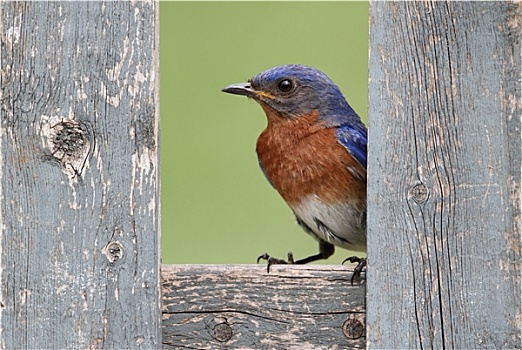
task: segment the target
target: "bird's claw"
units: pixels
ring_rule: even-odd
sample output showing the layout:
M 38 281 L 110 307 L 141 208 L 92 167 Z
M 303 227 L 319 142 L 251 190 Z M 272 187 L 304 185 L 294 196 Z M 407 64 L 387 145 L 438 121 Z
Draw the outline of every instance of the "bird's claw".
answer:
M 288 260 L 286 261 L 282 259 L 275 258 L 266 253 L 261 254 L 257 259 L 257 263 L 259 263 L 261 259 L 262 260 L 266 260 L 267 262 L 267 273 L 271 272 L 270 271 L 270 266 L 274 265 L 283 264 L 294 264 L 294 260 L 293 255 L 290 251 L 288 254 Z
M 348 262 L 353 263 L 358 263 L 356 267 L 354 269 L 351 279 L 351 284 L 353 285 L 354 280 L 362 275 L 361 274 L 361 273 L 365 268 L 367 264 L 367 259 L 354 256 L 345 259 L 342 263 L 343 264 L 348 261 Z

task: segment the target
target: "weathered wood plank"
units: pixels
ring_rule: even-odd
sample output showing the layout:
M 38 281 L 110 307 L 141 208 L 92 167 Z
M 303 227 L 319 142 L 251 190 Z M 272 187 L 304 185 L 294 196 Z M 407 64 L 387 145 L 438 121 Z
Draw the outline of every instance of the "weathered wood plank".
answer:
M 158 106 L 158 5 L 155 1 L 135 2 L 41 2 L 9 1 L 0 3 L 0 34 L 1 46 L 0 79 L 1 122 L 0 137 L 0 347 L 4 349 L 68 348 L 158 348 L 161 342 L 159 215 Z
M 350 282 L 353 266 L 309 265 L 301 266 L 272 266 L 268 275 L 264 266 L 255 265 L 163 265 L 163 344 L 165 348 L 218 349 L 341 349 L 365 347 L 365 288 L 364 279 L 352 286 Z
M 370 133 L 368 207 L 368 345 L 369 349 L 402 348 L 466 349 L 473 348 L 522 348 L 521 257 L 521 118 L 522 112 L 521 63 L 522 3 L 502 2 L 428 2 L 376 2 L 371 4 L 370 105 Z

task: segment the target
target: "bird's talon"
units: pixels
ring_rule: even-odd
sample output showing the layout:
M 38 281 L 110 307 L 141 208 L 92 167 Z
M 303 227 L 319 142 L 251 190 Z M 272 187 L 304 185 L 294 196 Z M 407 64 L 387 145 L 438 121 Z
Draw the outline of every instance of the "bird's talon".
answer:
M 270 266 L 274 265 L 287 264 L 294 264 L 294 260 L 293 255 L 290 251 L 288 254 L 288 261 L 285 261 L 285 260 L 272 257 L 266 253 L 261 254 L 257 259 L 257 264 L 261 260 L 266 260 L 267 262 L 267 273 L 271 272 L 270 271 Z
M 294 259 L 293 254 L 292 252 L 288 252 L 287 257 L 287 263 L 290 264 L 294 264 Z
M 342 264 L 347 263 L 345 262 L 356 263 L 361 263 L 361 261 L 366 260 L 365 258 L 361 258 L 356 256 L 352 256 L 343 260 Z
M 267 260 L 267 262 L 270 258 L 270 256 L 266 253 L 264 253 L 260 255 L 257 259 L 257 264 L 259 264 L 259 261 L 263 259 L 263 260 Z
M 354 256 L 345 259 L 342 263 L 343 264 L 348 261 L 348 262 L 353 263 L 358 263 L 354 269 L 351 279 L 351 284 L 353 285 L 354 280 L 362 275 L 361 274 L 361 273 L 365 268 L 367 264 L 367 259 Z

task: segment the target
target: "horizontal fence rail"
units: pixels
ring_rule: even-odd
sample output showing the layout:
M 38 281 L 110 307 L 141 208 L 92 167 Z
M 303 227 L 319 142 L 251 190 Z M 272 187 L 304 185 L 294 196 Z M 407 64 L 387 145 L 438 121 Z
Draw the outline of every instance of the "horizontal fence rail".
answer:
M 173 349 L 186 348 L 209 349 L 223 348 L 228 349 L 340 349 L 365 347 L 365 288 L 364 279 L 351 284 L 353 266 L 311 265 L 273 265 L 267 274 L 266 267 L 259 265 L 163 265 L 163 348 Z

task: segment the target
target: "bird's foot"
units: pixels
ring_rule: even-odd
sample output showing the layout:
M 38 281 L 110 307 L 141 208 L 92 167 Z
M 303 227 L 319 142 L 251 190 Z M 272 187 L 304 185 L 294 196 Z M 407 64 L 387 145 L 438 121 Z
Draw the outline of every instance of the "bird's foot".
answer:
M 271 272 L 270 271 L 270 266 L 274 265 L 283 264 L 294 264 L 294 260 L 293 255 L 290 251 L 288 254 L 288 260 L 285 261 L 285 260 L 272 257 L 266 253 L 261 254 L 257 259 L 257 264 L 261 260 L 266 260 L 267 262 L 267 273 Z
M 356 267 L 354 269 L 351 279 L 351 284 L 353 285 L 354 280 L 359 278 L 361 276 L 361 272 L 366 268 L 367 263 L 367 259 L 354 256 L 345 259 L 342 263 L 343 264 L 348 261 L 348 262 L 353 263 L 358 263 Z

